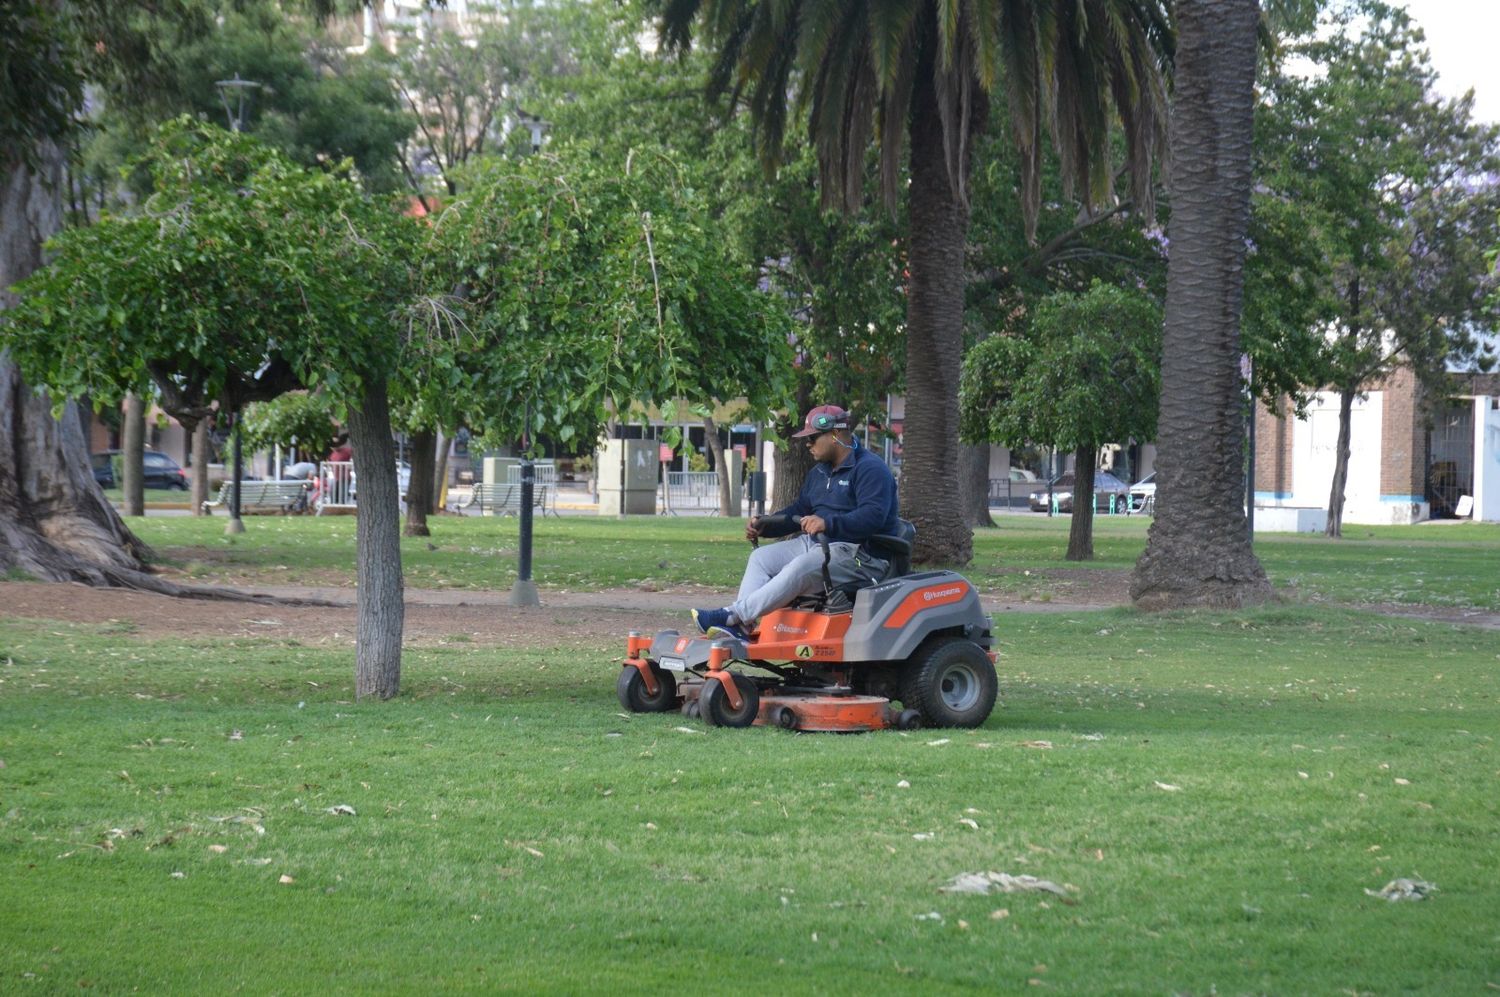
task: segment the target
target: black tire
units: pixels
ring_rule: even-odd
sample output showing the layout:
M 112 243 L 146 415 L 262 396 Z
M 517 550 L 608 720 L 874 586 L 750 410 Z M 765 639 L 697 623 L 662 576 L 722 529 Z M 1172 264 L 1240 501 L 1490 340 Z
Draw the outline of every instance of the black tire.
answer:
M 730 706 L 727 694 L 718 679 L 710 678 L 705 684 L 699 698 L 699 710 L 701 718 L 710 725 L 739 728 L 750 726 L 758 716 L 760 699 L 758 688 L 747 676 L 730 673 L 734 678 L 742 703 L 740 710 L 733 710 Z
M 971 641 L 952 636 L 932 638 L 922 644 L 908 663 L 901 680 L 901 700 L 905 708 L 919 711 L 924 727 L 977 727 L 984 723 L 993 709 L 998 694 L 998 679 L 993 665 L 984 650 Z
M 617 681 L 617 695 L 622 706 L 633 712 L 661 712 L 672 709 L 677 705 L 675 678 L 652 662 L 649 666 L 658 685 L 658 691 L 655 696 L 651 695 L 639 670 L 633 665 L 624 665 Z

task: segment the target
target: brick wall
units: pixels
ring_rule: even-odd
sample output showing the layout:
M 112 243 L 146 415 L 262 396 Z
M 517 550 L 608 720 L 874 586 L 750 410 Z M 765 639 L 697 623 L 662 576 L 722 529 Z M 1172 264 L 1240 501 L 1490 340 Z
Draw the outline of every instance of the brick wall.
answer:
M 1252 490 L 1260 494 L 1291 495 L 1293 480 L 1293 428 L 1295 421 L 1288 403 L 1284 399 L 1279 402 L 1275 413 L 1267 411 L 1264 406 L 1257 404 L 1255 411 L 1255 479 Z
M 1402 368 L 1392 372 L 1378 387 L 1383 393 L 1381 440 L 1383 452 L 1381 456 L 1380 491 L 1381 496 L 1415 496 L 1415 501 L 1422 501 L 1428 456 L 1425 420 L 1420 408 L 1421 394 L 1414 375 L 1408 369 Z

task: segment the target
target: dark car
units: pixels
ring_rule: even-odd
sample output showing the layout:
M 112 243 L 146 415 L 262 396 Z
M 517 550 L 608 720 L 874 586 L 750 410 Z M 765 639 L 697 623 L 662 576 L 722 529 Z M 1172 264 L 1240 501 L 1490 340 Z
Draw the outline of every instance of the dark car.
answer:
M 158 451 L 144 450 L 143 455 L 143 487 L 147 489 L 170 490 L 187 490 L 189 486 L 188 474 L 170 457 Z M 118 449 L 93 453 L 91 460 L 94 478 L 104 489 L 117 487 L 117 479 L 114 470 L 114 459 L 122 453 Z
M 1114 511 L 1124 513 L 1128 508 L 1130 487 L 1109 472 L 1096 471 L 1094 483 L 1095 511 L 1110 512 L 1113 503 Z M 1029 507 L 1034 511 L 1047 512 L 1050 500 L 1055 500 L 1058 513 L 1071 513 L 1073 509 L 1073 494 L 1075 479 L 1074 472 L 1066 472 L 1051 482 L 1051 495 L 1045 487 L 1029 494 Z

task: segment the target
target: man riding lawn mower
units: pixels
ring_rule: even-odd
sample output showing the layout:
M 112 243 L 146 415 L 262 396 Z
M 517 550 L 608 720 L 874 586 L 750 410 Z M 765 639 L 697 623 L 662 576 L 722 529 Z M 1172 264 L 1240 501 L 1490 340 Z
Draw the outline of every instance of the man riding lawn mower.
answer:
M 831 405 L 809 411 L 803 432 L 816 461 L 796 502 L 772 516 L 752 519 L 746 533 L 754 547 L 736 602 L 722 609 L 694 611 L 702 638 L 667 630 L 650 637 L 632 631 L 617 689 L 622 705 L 639 713 L 679 708 L 717 726 L 775 723 L 788 729 L 849 731 L 926 725 L 974 727 L 985 722 L 998 692 L 989 621 L 971 584 L 952 571 L 909 573 L 913 526 L 896 515 L 895 484 L 883 461 L 859 447 L 849 431 L 849 414 Z M 758 538 L 797 535 L 770 548 L 758 548 Z M 730 669 L 732 662 L 772 673 L 768 677 Z M 893 697 L 907 708 L 898 712 L 889 705 Z

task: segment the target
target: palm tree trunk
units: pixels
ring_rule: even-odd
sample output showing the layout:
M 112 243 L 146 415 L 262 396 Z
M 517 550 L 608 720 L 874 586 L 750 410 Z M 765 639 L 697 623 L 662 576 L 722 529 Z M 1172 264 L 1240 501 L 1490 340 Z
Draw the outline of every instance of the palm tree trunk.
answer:
M 1141 608 L 1162 609 L 1186 606 L 1234 607 L 1261 602 L 1271 596 L 1270 585 L 1251 547 L 1244 511 L 1243 400 L 1239 370 L 1243 275 L 1251 180 L 1253 95 L 1259 10 L 1257 0 L 1184 0 L 1176 6 L 1179 41 L 1172 133 L 1170 254 L 1164 335 L 1157 471 L 1159 501 L 1146 548 L 1136 566 L 1129 591 Z
M 812 383 L 810 377 L 803 374 L 797 377 L 795 391 L 795 408 L 785 424 L 774 426 L 774 485 L 771 494 L 767 496 L 768 511 L 783 509 L 796 500 L 806 476 L 814 463 L 804 440 L 793 439 L 791 434 L 801 428 L 805 412 L 812 407 Z
M 1065 559 L 1071 561 L 1093 560 L 1092 531 L 1095 509 L 1094 488 L 1097 448 L 1090 446 L 1080 446 L 1074 452 L 1075 464 L 1072 513 L 1070 519 L 1069 541 Z
M 1352 407 L 1356 391 L 1350 387 L 1340 390 L 1339 422 L 1335 451 L 1335 462 L 1330 491 L 1325 528 L 1325 535 L 1331 538 L 1341 538 L 1342 517 L 1344 510 L 1349 461 L 1351 455 Z
M 404 610 L 400 546 L 400 520 L 387 388 L 383 379 L 367 380 L 362 399 L 349 413 L 348 426 L 354 453 L 354 470 L 361 484 L 358 497 L 357 547 L 356 696 L 389 699 L 399 692 Z
M 903 514 L 918 527 L 912 560 L 918 563 L 966 564 L 972 557 L 972 532 L 964 516 L 959 461 L 958 426 L 958 384 L 962 360 L 967 208 L 951 181 L 946 161 L 937 97 L 931 73 L 919 73 L 910 128 L 909 245 L 906 376 L 907 388 L 900 489 Z

